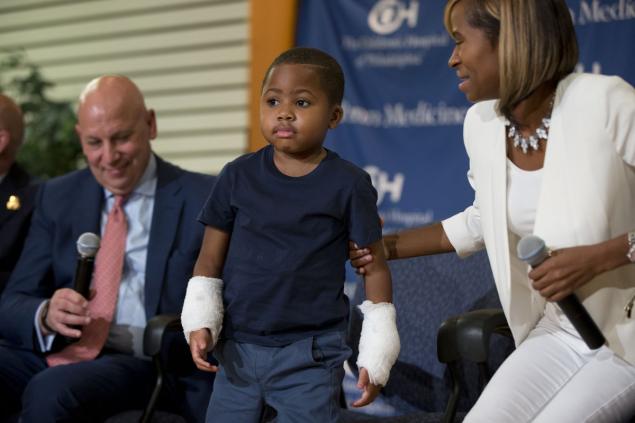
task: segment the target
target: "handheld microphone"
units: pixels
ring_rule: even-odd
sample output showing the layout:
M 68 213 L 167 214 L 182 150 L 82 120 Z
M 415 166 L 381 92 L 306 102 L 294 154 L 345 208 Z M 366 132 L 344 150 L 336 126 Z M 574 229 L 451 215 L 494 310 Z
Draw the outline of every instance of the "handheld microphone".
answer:
M 76 267 L 74 281 L 74 290 L 79 293 L 87 299 L 89 298 L 89 290 L 93 273 L 95 256 L 100 246 L 100 237 L 93 233 L 87 232 L 82 234 L 81 234 L 77 241 L 77 250 L 79 255 Z
M 602 333 L 575 294 L 571 294 L 558 302 L 556 302 L 590 349 L 596 349 L 602 346 L 606 341 Z M 522 238 L 517 245 L 517 254 L 519 259 L 529 264 L 532 268 L 536 267 L 549 257 L 549 252 L 543 239 L 533 235 L 529 235 Z
M 75 272 L 73 289 L 82 295 L 85 299 L 89 300 L 89 291 L 92 279 L 95 257 L 100 245 L 100 237 L 93 233 L 87 232 L 80 235 L 76 243 L 79 256 L 77 260 Z M 74 338 L 63 336 L 63 342 L 67 345 L 77 342 L 80 338 Z

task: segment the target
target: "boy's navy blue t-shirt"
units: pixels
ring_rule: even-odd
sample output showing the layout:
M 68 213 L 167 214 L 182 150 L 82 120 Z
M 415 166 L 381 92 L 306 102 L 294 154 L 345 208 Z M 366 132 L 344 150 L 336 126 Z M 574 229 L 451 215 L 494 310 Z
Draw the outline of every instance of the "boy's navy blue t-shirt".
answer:
M 367 173 L 330 151 L 313 172 L 301 177 L 290 177 L 281 173 L 273 163 L 273 147 L 267 146 L 257 152 L 245 155 L 225 165 L 199 217 L 200 222 L 230 233 L 230 242 L 223 270 L 225 315 L 222 338 L 268 346 L 282 346 L 307 337 L 334 330 L 346 330 L 349 305 L 343 291 L 349 239 L 361 246 L 368 246 L 381 238 L 381 228 L 376 205 L 377 195 Z

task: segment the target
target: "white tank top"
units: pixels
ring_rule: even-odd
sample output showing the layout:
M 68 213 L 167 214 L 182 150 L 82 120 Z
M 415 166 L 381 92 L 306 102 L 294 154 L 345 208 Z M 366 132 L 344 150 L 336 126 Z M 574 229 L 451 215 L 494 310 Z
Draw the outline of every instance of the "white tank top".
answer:
M 521 169 L 514 164 L 511 160 L 507 159 L 507 214 L 509 230 L 521 238 L 526 235 L 533 233 L 535 223 L 537 206 L 539 198 L 543 172 L 542 168 L 537 170 L 531 171 Z M 557 324 L 564 330 L 574 335 L 579 336 L 574 328 L 558 306 L 554 303 L 548 302 L 545 308 L 545 315 L 552 321 Z
M 511 160 L 507 159 L 507 207 L 508 223 L 509 229 L 520 237 L 533 233 L 537 207 L 542 179 L 542 169 L 531 171 L 521 169 L 514 164 Z

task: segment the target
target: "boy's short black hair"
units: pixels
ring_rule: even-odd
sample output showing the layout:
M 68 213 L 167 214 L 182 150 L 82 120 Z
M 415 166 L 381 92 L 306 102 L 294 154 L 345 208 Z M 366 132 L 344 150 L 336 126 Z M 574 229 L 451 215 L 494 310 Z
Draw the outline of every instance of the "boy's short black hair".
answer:
M 265 73 L 265 77 L 262 83 L 263 87 L 273 67 L 284 64 L 300 64 L 314 66 L 319 77 L 323 90 L 326 92 L 330 102 L 338 105 L 342 102 L 344 91 L 344 75 L 341 66 L 332 56 L 321 50 L 313 48 L 301 47 L 296 47 L 288 50 L 276 57 Z

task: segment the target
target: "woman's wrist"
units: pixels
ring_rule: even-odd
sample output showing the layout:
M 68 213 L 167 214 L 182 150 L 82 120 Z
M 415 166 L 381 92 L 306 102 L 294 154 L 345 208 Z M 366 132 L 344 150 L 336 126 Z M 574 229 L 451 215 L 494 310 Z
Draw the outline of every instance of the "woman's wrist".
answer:
M 597 256 L 596 265 L 597 273 L 600 274 L 614 269 L 626 264 L 630 263 L 627 255 L 629 248 L 627 235 L 623 235 L 598 244 L 596 244 L 598 252 Z
M 398 236 L 397 234 L 391 234 L 389 235 L 385 235 L 382 240 L 382 243 L 386 260 L 391 260 L 397 258 L 397 251 L 396 247 Z

